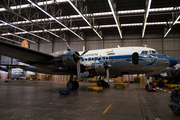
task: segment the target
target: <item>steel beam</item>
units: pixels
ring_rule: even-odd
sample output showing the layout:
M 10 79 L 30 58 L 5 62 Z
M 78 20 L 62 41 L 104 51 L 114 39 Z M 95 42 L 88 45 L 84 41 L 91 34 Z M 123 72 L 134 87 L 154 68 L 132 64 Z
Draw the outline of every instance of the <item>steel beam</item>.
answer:
M 122 32 L 120 28 L 120 23 L 118 19 L 117 18 L 116 7 L 115 9 L 116 3 L 115 4 L 113 0 L 108 0 L 109 5 L 114 18 L 116 25 L 117 26 L 120 37 L 121 39 L 122 37 Z
M 30 0 L 27 1 L 29 2 L 34 6 L 40 10 L 45 14 L 54 20 L 65 28 L 67 29 L 72 33 L 78 37 L 82 40 L 85 40 L 76 33 L 66 26 L 61 22 L 47 12 L 36 4 Z
M 167 21 L 164 29 L 164 36 L 165 38 L 172 29 L 175 24 L 177 24 L 177 23 L 180 18 L 180 14 L 177 12 L 172 12 L 172 15 L 169 21 Z M 179 7 L 174 8 L 178 10 L 179 10 Z M 169 22 L 170 21 L 172 22 Z
M 144 15 L 143 27 L 142 32 L 142 38 L 143 38 L 145 33 L 147 21 L 148 15 L 149 17 L 149 12 L 152 0 L 146 0 L 146 7 L 145 11 L 146 11 Z
M 98 36 L 100 39 L 104 39 L 102 38 L 102 34 L 100 35 L 97 29 L 99 28 L 95 28 L 94 25 L 93 23 L 93 25 L 87 20 L 87 16 L 84 16 L 83 14 L 84 10 L 86 12 L 85 15 L 87 12 L 87 6 L 84 7 L 83 3 L 85 3 L 83 1 L 79 1 L 79 2 L 76 0 L 75 0 L 75 4 L 73 4 L 71 0 L 68 0 L 69 3 L 74 9 L 83 19 L 90 27 Z M 79 5 L 79 10 L 78 8 Z M 93 22 L 94 24 L 94 21 Z

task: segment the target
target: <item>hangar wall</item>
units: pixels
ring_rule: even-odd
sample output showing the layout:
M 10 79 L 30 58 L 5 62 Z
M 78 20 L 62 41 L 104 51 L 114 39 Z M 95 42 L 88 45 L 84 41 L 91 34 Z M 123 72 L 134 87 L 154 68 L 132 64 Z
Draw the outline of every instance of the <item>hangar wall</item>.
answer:
M 69 40 L 68 43 L 71 47 L 73 50 L 82 51 L 84 45 L 87 49 L 91 50 L 96 49 L 110 48 L 117 47 L 117 45 L 124 46 L 141 46 L 144 44 L 150 47 L 155 49 L 159 52 L 157 53 L 169 55 L 177 59 L 180 64 L 180 39 L 179 41 L 180 35 L 177 33 L 171 33 L 165 38 L 164 39 L 163 35 L 158 33 L 154 34 L 153 32 L 151 33 L 146 33 L 144 38 L 142 39 L 140 33 L 129 33 L 123 34 L 123 39 L 120 39 L 119 35 L 117 34 L 113 34 L 112 32 L 105 35 L 104 36 L 104 40 L 99 39 L 99 37 L 93 33 L 86 35 L 85 41 L 83 41 L 79 39 L 75 36 L 69 36 Z M 50 40 L 55 42 L 49 43 L 48 43 L 44 41 L 40 41 L 39 45 L 37 42 L 36 44 L 30 43 L 30 48 L 36 50 L 38 50 L 42 52 L 49 53 L 57 51 L 59 51 L 67 49 L 67 47 L 64 41 L 60 39 L 54 37 L 50 37 Z M 9 58 L 7 57 L 2 56 L 1 59 L 4 61 L 9 61 Z
M 165 39 L 162 34 L 157 34 L 159 33 L 153 34 L 155 33 L 150 33 L 146 34 L 144 38 L 141 38 L 141 34 L 133 34 L 131 33 L 127 34 L 123 34 L 123 39 L 120 39 L 118 34 L 114 35 L 111 33 L 108 34 L 104 35 L 104 40 L 99 39 L 99 37 L 94 34 L 90 34 L 86 35 L 85 41 L 83 41 L 74 36 L 70 36 L 68 42 L 72 49 L 79 51 L 82 51 L 84 45 L 88 50 L 99 49 L 108 48 L 117 47 L 117 45 L 124 46 L 141 46 L 144 44 L 150 47 L 155 49 L 159 52 L 157 53 L 169 55 L 177 59 L 180 64 L 180 39 L 179 41 L 180 35 L 177 33 L 169 34 Z M 60 39 L 54 38 L 54 43 L 51 43 L 43 42 L 39 44 L 39 50 L 46 53 L 49 53 L 61 50 L 67 49 L 66 44 Z M 38 44 L 30 44 L 31 49 L 38 50 Z

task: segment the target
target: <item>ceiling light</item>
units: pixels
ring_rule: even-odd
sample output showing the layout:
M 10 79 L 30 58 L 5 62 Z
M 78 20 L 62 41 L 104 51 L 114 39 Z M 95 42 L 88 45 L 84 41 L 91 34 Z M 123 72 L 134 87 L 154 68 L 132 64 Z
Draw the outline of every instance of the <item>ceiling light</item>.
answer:
M 148 4 L 145 16 L 143 27 L 142 34 L 142 39 L 144 36 L 146 28 L 146 24 L 149 13 L 150 8 L 152 0 L 148 0 Z
M 165 35 L 163 36 L 166 37 L 168 33 L 169 33 L 172 28 L 169 28 Z
M 113 7 L 111 3 L 111 0 L 108 0 L 109 5 L 111 10 L 113 14 L 113 16 L 117 26 L 119 34 L 120 34 L 120 38 L 122 38 L 122 34 L 119 26 L 119 23 L 118 23 L 116 15 L 115 15 Z
M 13 25 L 8 23 L 1 20 L 0 21 L 1 22 L 10 26 L 19 30 L 24 31 L 22 32 L 27 32 L 27 33 L 37 37 L 44 40 L 48 42 L 50 42 L 50 41 L 46 39 L 34 34 L 30 32 L 26 31 L 25 30 Z
M 87 20 L 82 14 L 74 5 L 70 0 L 68 0 L 69 4 L 77 11 L 75 12 L 79 12 L 78 13 L 84 20 L 92 29 L 92 27 L 91 25 Z M 102 38 L 98 32 L 94 29 L 93 30 L 100 38 L 101 40 Z
M 29 2 L 34 6 L 40 10 L 54 20 L 61 25 L 66 28 L 71 32 L 82 40 L 85 40 L 73 31 L 68 28 L 68 27 L 63 24 L 58 20 L 44 10 L 30 0 L 26 0 Z
M 15 42 L 19 44 L 20 44 L 22 43 L 11 39 L 0 36 L 0 38 L 10 41 Z

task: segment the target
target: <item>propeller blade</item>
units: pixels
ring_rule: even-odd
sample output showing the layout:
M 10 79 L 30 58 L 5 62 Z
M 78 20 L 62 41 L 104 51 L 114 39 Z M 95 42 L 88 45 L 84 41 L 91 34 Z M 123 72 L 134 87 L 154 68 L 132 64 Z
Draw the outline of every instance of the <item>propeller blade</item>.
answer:
M 90 50 L 86 50 L 80 55 L 82 56 L 88 52 Z
M 80 64 L 80 60 L 78 60 L 77 63 L 77 75 L 78 81 L 80 78 L 80 73 L 81 69 Z
M 100 56 L 100 57 L 104 62 L 107 67 L 108 63 L 103 59 L 101 55 Z
M 114 57 L 110 62 L 110 64 L 114 61 Z
M 81 57 L 75 53 L 68 44 L 66 41 L 67 48 L 68 47 L 77 57 Z

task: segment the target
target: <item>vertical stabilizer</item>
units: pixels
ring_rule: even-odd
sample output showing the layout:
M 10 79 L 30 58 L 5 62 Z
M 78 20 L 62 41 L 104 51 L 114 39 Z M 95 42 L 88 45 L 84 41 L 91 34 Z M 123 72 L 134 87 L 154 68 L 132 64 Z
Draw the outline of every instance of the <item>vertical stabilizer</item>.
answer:
M 23 47 L 29 48 L 29 45 L 27 40 L 24 40 L 21 45 Z

